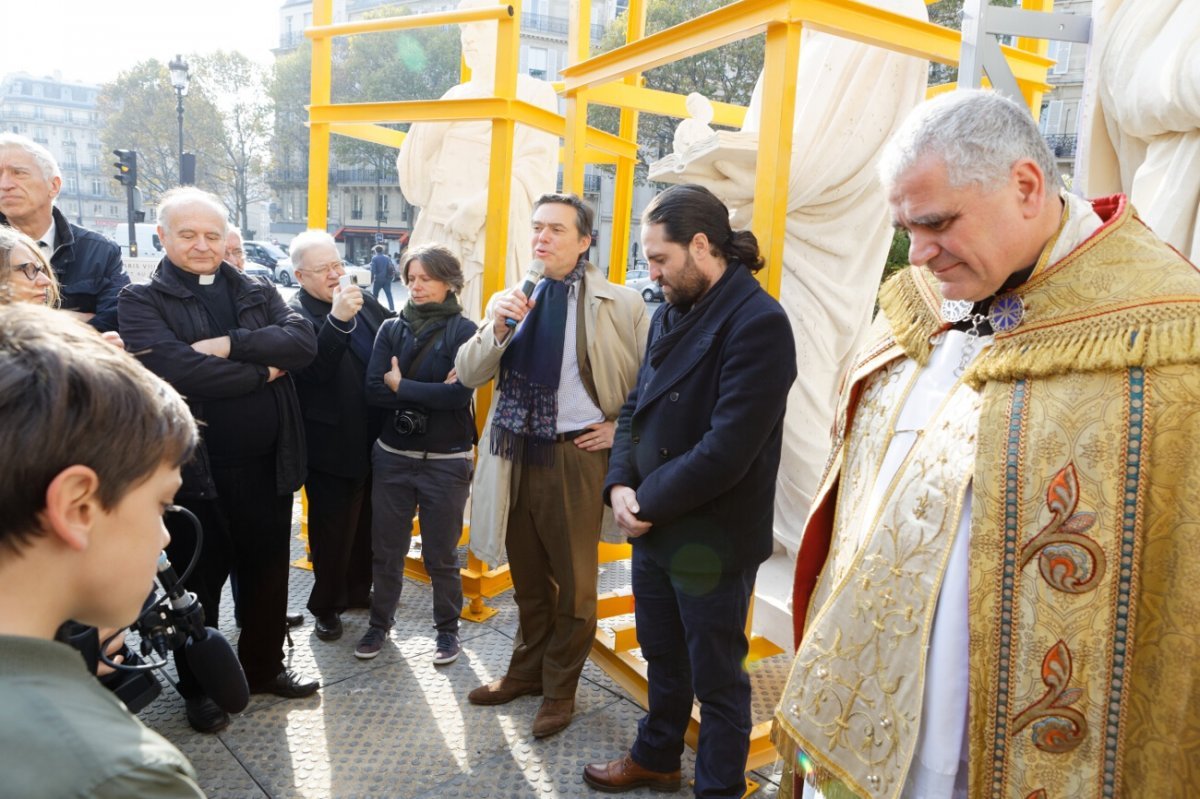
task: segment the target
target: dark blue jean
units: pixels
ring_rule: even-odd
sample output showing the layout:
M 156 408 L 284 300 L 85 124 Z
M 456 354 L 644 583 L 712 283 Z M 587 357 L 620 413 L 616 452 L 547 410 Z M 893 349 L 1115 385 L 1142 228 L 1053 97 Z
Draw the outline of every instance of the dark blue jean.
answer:
M 395 310 L 394 305 L 394 301 L 391 288 L 391 279 L 383 281 L 377 281 L 373 283 L 372 291 L 375 299 L 378 300 L 381 292 L 386 295 L 388 306 L 391 310 Z
M 751 693 L 749 677 L 744 666 L 748 651 L 745 625 L 757 567 L 729 572 L 684 572 L 659 562 L 635 543 L 632 560 L 632 582 L 638 638 L 648 669 L 648 712 L 639 723 L 638 736 L 630 754 L 639 765 L 658 772 L 678 770 L 694 696 L 701 704 L 701 721 L 696 759 L 695 797 L 741 797 L 745 790 L 744 774 L 751 728 Z

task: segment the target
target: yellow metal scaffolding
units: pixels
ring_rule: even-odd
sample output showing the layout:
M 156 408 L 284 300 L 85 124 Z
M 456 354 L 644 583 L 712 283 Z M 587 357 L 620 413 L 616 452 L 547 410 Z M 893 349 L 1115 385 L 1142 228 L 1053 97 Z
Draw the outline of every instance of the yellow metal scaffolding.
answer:
M 589 56 L 590 0 L 570 0 L 569 66 L 562 70 L 563 117 L 516 99 L 519 3 L 333 25 L 332 0 L 315 0 L 312 26 L 304 33 L 313 41 L 308 220 L 313 227 L 326 222 L 329 140 L 332 133 L 399 147 L 404 135 L 380 123 L 485 119 L 493 122 L 489 171 L 488 220 L 508 219 L 514 125 L 520 123 L 556 134 L 564 141 L 561 152 L 564 190 L 582 193 L 585 165 L 605 162 L 616 166 L 609 279 L 623 284 L 627 257 L 639 113 L 684 118 L 684 97 L 643 87 L 641 74 L 656 67 L 765 32 L 764 96 L 773 99 L 763 104 L 752 226 L 768 266 L 757 275 L 772 296 L 779 295 L 801 31 L 807 28 L 957 67 L 961 43 L 959 32 L 849 0 L 741 0 L 661 32 L 645 36 L 646 0 L 629 0 L 626 44 L 602 55 Z M 333 104 L 330 99 L 333 37 L 479 21 L 498 23 L 494 97 L 481 99 Z M 637 646 L 636 629 L 626 626 L 598 632 L 592 657 L 637 699 L 646 702 L 645 664 L 631 653 Z M 1037 115 L 1051 62 L 1043 40 L 1022 39 L 1003 50 L 1026 101 Z M 511 586 L 506 568 L 492 569 L 472 557 L 464 574 L 464 592 L 472 601 L 464 616 L 487 617 L 483 599 Z M 487 224 L 484 298 L 504 288 L 508 225 Z M 620 110 L 619 132 L 615 136 L 587 127 L 588 104 L 611 106 Z M 771 762 L 776 755 L 768 740 L 769 721 L 754 727 L 748 770 Z M 600 618 L 628 615 L 633 609 L 633 596 L 624 593 L 600 597 Z M 717 125 L 741 126 L 746 109 L 714 102 Z M 753 639 L 750 659 L 767 657 L 784 651 L 769 641 Z M 628 556 L 628 547 L 601 546 L 601 563 Z M 491 389 L 477 391 L 477 419 L 486 419 Z M 1022 0 L 1025 10 L 1052 11 L 1052 0 Z M 695 746 L 699 714 L 694 712 L 687 743 Z M 410 561 L 410 576 L 427 579 L 418 561 Z M 931 94 L 950 87 L 931 87 Z

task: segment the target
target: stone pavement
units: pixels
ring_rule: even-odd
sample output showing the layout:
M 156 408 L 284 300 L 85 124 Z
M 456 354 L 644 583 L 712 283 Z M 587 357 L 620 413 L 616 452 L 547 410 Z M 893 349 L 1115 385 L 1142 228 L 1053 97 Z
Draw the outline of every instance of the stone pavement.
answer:
M 574 722 L 564 732 L 538 742 L 529 731 L 541 697 L 523 697 L 503 707 L 476 707 L 465 701 L 469 690 L 504 674 L 518 622 L 511 591 L 488 601 L 499 612 L 484 623 L 463 622 L 460 634 L 464 651 L 456 663 L 438 668 L 430 663 L 435 647 L 430 586 L 407 579 L 396 625 L 380 656 L 367 662 L 354 658 L 353 649 L 367 627 L 367 610 L 352 610 L 342 615 L 346 633 L 336 642 L 321 642 L 313 635 L 313 616 L 305 611 L 306 624 L 292 631 L 294 647 L 286 650 L 286 665 L 321 681 L 322 689 L 313 697 L 291 701 L 261 694 L 218 735 L 201 735 L 187 727 L 182 700 L 170 687 L 141 714 L 144 721 L 177 745 L 191 760 L 209 797 L 386 797 L 390 799 L 545 799 L 601 796 L 581 781 L 584 764 L 618 756 L 632 741 L 642 709 L 590 660 L 578 689 Z M 769 718 L 772 702 L 786 676 L 787 656 L 776 656 L 754 666 L 755 722 Z M 312 581 L 311 572 L 294 567 L 291 571 L 289 608 L 303 610 Z M 627 563 L 602 565 L 601 592 L 628 584 Z M 755 797 L 775 797 L 780 774 L 768 768 L 748 775 L 762 785 Z M 227 587 L 219 627 L 233 643 L 237 635 Z M 690 787 L 673 795 L 641 789 L 624 795 L 631 797 L 690 796 Z M 691 750 L 685 750 L 683 769 L 685 785 L 695 771 Z M 303 556 L 303 546 L 296 540 L 293 556 Z

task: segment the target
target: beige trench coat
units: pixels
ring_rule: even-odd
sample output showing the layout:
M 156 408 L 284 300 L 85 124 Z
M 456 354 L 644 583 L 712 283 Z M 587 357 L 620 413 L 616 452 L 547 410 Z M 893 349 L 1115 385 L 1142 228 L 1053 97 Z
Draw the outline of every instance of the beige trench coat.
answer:
M 601 409 L 607 420 L 614 421 L 634 384 L 643 357 L 649 330 L 649 317 L 641 297 L 630 289 L 610 283 L 600 270 L 589 263 L 586 268 L 585 292 L 587 349 Z M 504 554 L 507 523 L 513 488 L 517 482 L 519 465 L 491 453 L 489 445 L 495 405 L 493 401 L 480 441 L 478 459 L 472 487 L 472 505 L 469 549 L 488 565 L 500 562 Z M 497 344 L 493 331 L 493 306 L 498 294 L 489 299 L 484 320 L 475 336 L 461 347 L 456 358 L 457 377 L 463 385 L 477 388 L 498 376 L 501 358 L 513 337 L 509 335 L 503 344 Z M 602 540 L 613 542 L 625 541 L 616 526 L 610 508 L 605 507 L 601 533 Z

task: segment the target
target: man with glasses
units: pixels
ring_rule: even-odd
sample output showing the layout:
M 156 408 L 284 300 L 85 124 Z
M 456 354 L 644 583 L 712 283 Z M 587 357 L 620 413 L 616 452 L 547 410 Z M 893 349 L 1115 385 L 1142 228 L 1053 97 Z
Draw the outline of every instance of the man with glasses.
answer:
M 372 577 L 371 548 L 370 452 L 382 426 L 383 410 L 366 406 L 365 373 L 377 331 L 384 320 L 395 315 L 351 282 L 342 280 L 345 271 L 333 238 L 323 230 L 309 230 L 294 238 L 290 251 L 300 287 L 289 306 L 314 326 L 317 336 L 317 358 L 295 376 L 303 414 L 308 450 L 308 475 L 304 484 L 308 499 L 309 541 L 315 578 L 307 605 L 315 618 L 315 635 L 328 642 L 342 637 L 341 612 L 350 607 L 368 607 Z
M 230 226 L 226 238 L 225 261 L 241 271 L 245 271 L 245 253 L 243 239 L 241 231 L 238 227 Z
M 61 308 L 75 313 L 100 331 L 111 331 L 117 328 L 117 298 L 120 290 L 130 282 L 123 268 L 119 246 L 104 237 L 69 222 L 53 204 L 62 184 L 61 171 L 53 156 L 46 148 L 20 135 L 0 132 L 0 225 L 7 225 L 23 232 L 36 242 L 54 269 L 61 289 Z

